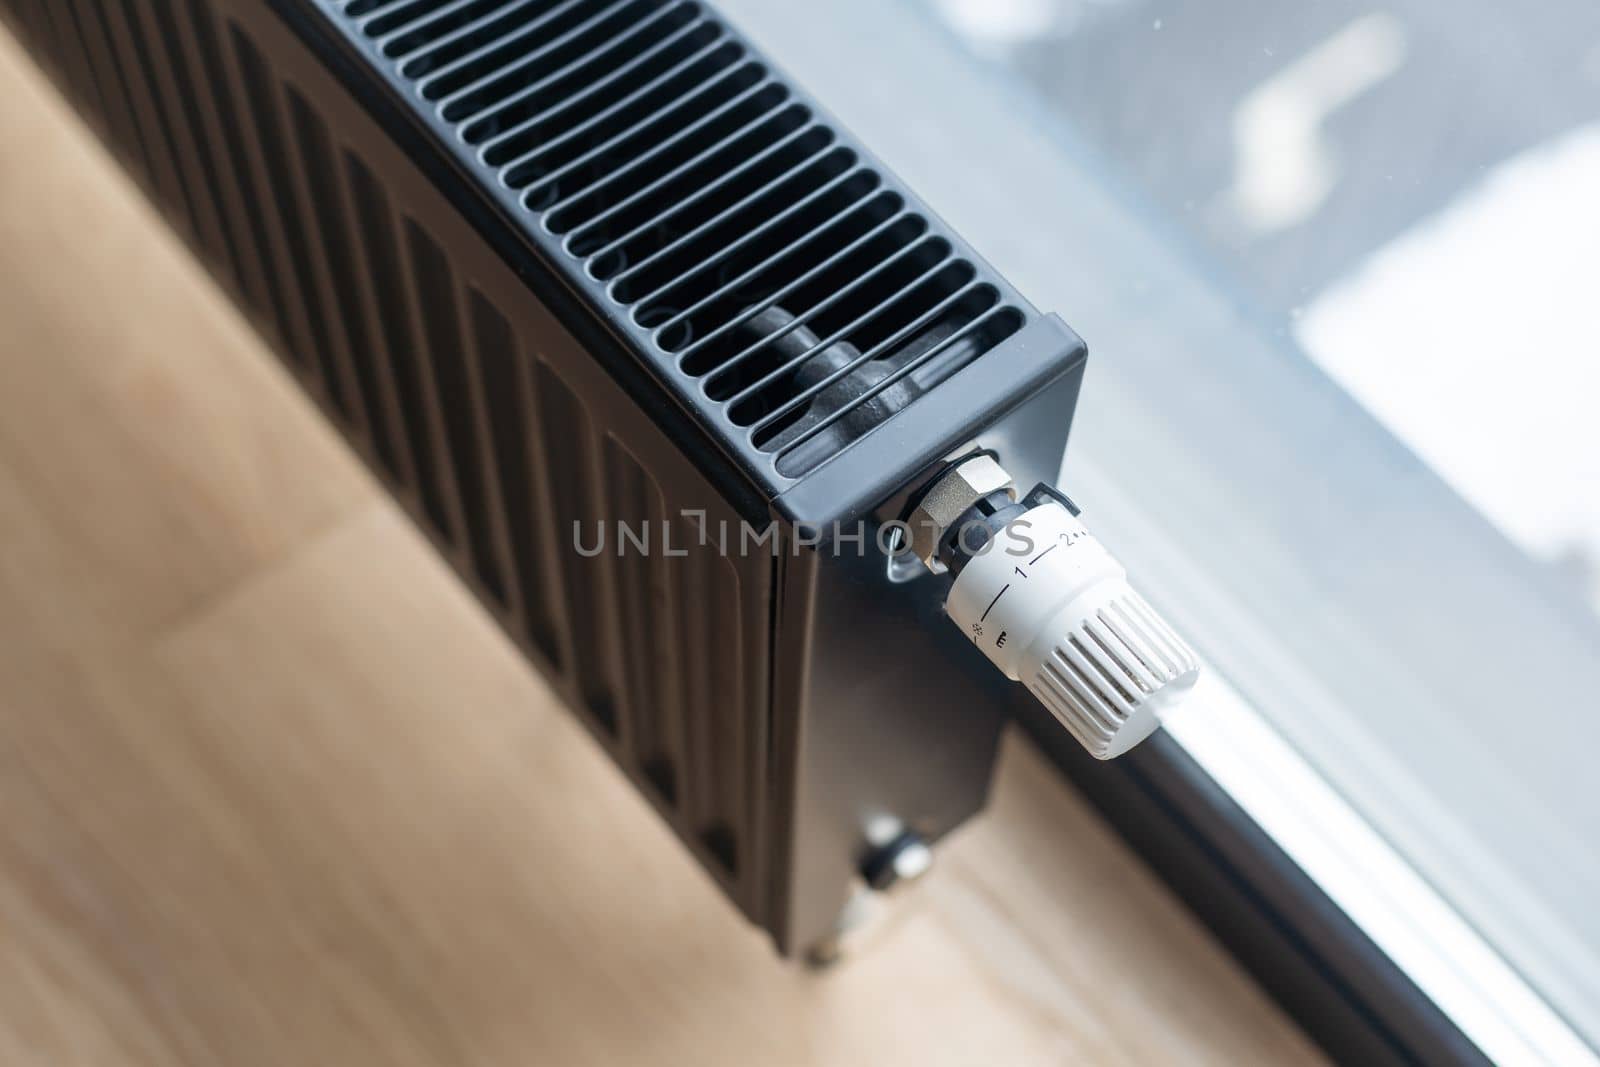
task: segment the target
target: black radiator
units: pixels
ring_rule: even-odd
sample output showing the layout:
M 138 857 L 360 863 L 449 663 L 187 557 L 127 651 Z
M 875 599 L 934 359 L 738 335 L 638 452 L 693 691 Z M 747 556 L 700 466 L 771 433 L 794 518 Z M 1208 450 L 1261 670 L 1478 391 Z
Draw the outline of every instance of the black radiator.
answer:
M 870 154 L 708 6 L 682 0 L 0 0 L 35 54 L 480 598 L 737 904 L 787 951 L 825 939 L 861 865 L 873 820 L 887 819 L 933 841 L 982 806 L 1000 726 L 1023 691 L 1002 679 L 942 616 L 943 585 L 897 574 L 881 535 L 913 490 L 961 448 L 996 448 L 1020 485 L 1055 477 L 1076 398 L 1085 348 L 1057 318 L 1037 313 Z

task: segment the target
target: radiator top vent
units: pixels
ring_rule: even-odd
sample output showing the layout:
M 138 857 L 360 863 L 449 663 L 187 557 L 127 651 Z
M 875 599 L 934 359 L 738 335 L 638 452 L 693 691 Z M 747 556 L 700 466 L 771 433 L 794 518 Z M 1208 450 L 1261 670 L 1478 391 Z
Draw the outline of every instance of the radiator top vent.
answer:
M 756 479 L 775 491 L 818 466 L 1021 328 L 1033 314 L 1027 304 L 858 146 L 703 5 L 689 0 L 322 0 L 336 10 L 345 36 L 381 66 L 461 164 L 481 171 L 504 209 L 527 218 L 531 239 L 568 279 L 592 294 L 650 366 Z

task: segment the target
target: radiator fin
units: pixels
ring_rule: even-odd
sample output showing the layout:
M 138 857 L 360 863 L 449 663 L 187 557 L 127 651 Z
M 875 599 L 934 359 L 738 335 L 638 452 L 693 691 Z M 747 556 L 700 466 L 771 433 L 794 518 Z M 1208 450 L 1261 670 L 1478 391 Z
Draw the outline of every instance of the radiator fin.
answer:
M 99 73 L 90 59 L 75 7 L 71 0 L 58 3 L 37 3 L 35 32 L 43 35 L 45 52 L 54 49 L 62 79 L 73 101 L 84 115 L 102 131 L 110 133 L 102 116 L 105 110 L 103 91 L 99 83 Z
M 287 336 L 287 310 L 278 275 L 272 268 L 268 239 L 241 125 L 242 119 L 223 62 L 217 30 L 204 0 L 187 0 L 187 18 L 181 20 L 180 31 L 188 33 L 188 47 L 193 65 L 190 77 L 194 84 L 207 86 L 207 91 L 196 98 L 212 145 L 220 184 L 215 193 L 223 208 L 240 253 L 235 289 L 266 333 L 285 345 Z
M 747 629 L 752 623 L 743 609 L 740 576 L 730 559 L 712 550 L 715 542 L 689 515 L 669 512 L 661 489 L 643 464 L 614 438 L 606 436 L 603 446 L 607 526 L 596 542 L 616 575 L 614 605 L 620 628 L 627 747 L 639 773 L 663 805 L 674 811 L 706 859 L 730 879 L 738 874 L 738 834 L 749 799 L 748 706 L 741 669 Z
M 135 14 L 128 0 L 99 0 L 112 48 L 120 68 L 136 128 L 151 167 L 150 176 L 161 207 L 165 209 L 169 221 L 183 236 L 192 238 L 197 232 L 188 193 L 178 169 L 178 159 L 165 116 L 156 97 L 158 89 L 152 64 Z
M 411 301 L 418 314 L 420 350 L 432 374 L 430 383 L 442 434 L 441 453 L 455 491 L 458 524 L 469 556 L 469 565 L 498 606 L 509 608 L 509 584 L 506 576 L 505 543 L 488 446 L 480 381 L 475 366 L 475 349 L 466 343 L 459 306 L 461 297 L 454 272 L 438 243 L 418 222 L 408 217 L 404 222 L 406 257 L 411 267 Z
M 392 482 L 409 483 L 409 457 L 404 453 L 403 431 L 394 401 L 386 386 L 386 352 L 370 279 L 372 275 L 369 250 L 359 236 L 357 212 L 346 176 L 340 171 L 331 134 L 317 110 L 297 89 L 288 92 L 300 163 L 305 170 L 305 188 L 315 192 L 309 197 L 332 285 L 332 306 L 339 310 L 335 318 L 345 341 L 340 377 L 358 415 L 359 436 L 378 465 Z
M 596 724 L 614 739 L 620 734 L 614 676 L 607 654 L 616 647 L 613 601 L 614 576 L 606 570 L 612 557 L 603 552 L 593 555 L 577 549 L 593 545 L 594 533 L 607 517 L 596 491 L 602 477 L 597 436 L 591 420 L 574 391 L 543 361 L 536 363 L 533 376 L 537 407 L 536 421 L 546 454 L 562 458 L 550 464 L 551 504 L 559 546 L 574 545 L 574 552 L 564 554 L 564 609 L 572 634 L 573 672 L 583 704 Z
M 324 324 L 312 325 L 315 296 L 309 305 L 302 284 L 309 274 L 309 263 L 291 199 L 288 174 L 272 96 L 275 86 L 268 81 L 264 60 L 248 38 L 234 29 L 222 54 L 235 108 L 233 120 L 241 131 L 250 171 L 260 179 L 251 208 L 262 218 L 278 288 L 281 336 L 286 351 L 300 370 L 312 379 L 314 392 L 327 396 L 318 339 L 326 335 Z
M 201 228 L 206 240 L 204 251 L 230 281 L 237 285 L 243 271 L 240 246 L 217 192 L 223 184 L 212 133 L 213 127 L 203 115 L 203 98 L 209 91 L 207 84 L 196 79 L 189 50 L 185 43 L 173 4 L 162 0 L 141 0 L 146 6 L 146 23 L 156 26 L 161 57 L 157 64 L 169 76 L 168 91 L 179 113 L 173 124 L 176 136 L 188 147 L 183 154 L 190 168 L 188 183 L 197 215 L 203 220 Z
M 698 3 L 683 0 L 324 0 L 350 33 L 399 82 L 435 105 L 445 144 L 530 216 L 530 232 L 623 315 L 643 352 L 671 382 L 683 378 L 697 408 L 709 401 L 720 430 L 782 482 L 800 478 L 1024 326 L 1028 313 L 1014 296 L 866 160 Z
M 515 615 L 524 634 L 551 667 L 560 671 L 564 657 L 557 640 L 559 611 L 557 550 L 562 532 L 556 528 L 543 475 L 550 462 L 537 435 L 532 376 L 527 367 L 528 358 L 509 322 L 487 297 L 474 288 L 469 295 L 470 333 L 481 375 L 486 417 L 498 477 L 491 483 L 500 495 L 511 546 Z
M 661 611 L 662 605 L 672 602 L 667 562 L 656 540 L 666 519 L 660 492 L 638 463 L 609 435 L 603 443 L 604 483 L 606 487 L 605 526 L 599 537 L 603 556 L 612 558 L 618 575 L 616 609 L 622 624 L 622 643 L 627 721 L 640 771 L 668 806 L 678 805 L 684 746 L 679 683 L 683 655 L 672 618 Z
M 133 114 L 128 79 L 112 46 L 103 5 L 99 0 L 70 0 L 84 39 L 86 52 L 93 69 L 100 72 L 103 98 L 107 105 L 104 118 L 125 162 L 129 163 L 134 174 L 146 188 L 159 194 L 154 182 L 154 166 Z M 41 8 L 51 0 L 39 0 Z

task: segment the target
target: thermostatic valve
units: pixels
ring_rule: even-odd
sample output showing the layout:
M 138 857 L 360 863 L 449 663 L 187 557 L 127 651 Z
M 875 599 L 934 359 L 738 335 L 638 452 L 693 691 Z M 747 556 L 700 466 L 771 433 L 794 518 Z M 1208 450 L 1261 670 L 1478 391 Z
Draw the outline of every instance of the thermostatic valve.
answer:
M 1064 498 L 1042 486 L 1018 502 L 1009 488 L 992 490 L 937 533 L 939 558 L 956 576 L 945 606 L 951 619 L 1006 676 L 1025 685 L 1094 757 L 1107 760 L 1126 752 L 1157 729 L 1161 714 L 1179 702 L 1194 686 L 1200 670 L 1196 656 L 1157 612 L 1128 585 L 1126 570 L 1083 525 Z M 991 471 L 980 484 L 986 487 L 995 481 Z M 960 465 L 940 480 L 957 477 Z

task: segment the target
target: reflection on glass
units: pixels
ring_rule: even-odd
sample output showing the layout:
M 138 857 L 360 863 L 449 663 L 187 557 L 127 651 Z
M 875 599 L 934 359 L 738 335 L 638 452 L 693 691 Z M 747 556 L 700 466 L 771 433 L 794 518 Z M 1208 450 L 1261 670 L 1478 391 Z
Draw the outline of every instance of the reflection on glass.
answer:
M 926 0 L 929 9 L 977 50 L 1013 70 L 1225 263 L 1260 307 L 1281 319 L 1306 351 L 1505 533 L 1600 607 L 1600 317 L 1593 312 L 1600 265 L 1600 7 L 1578 0 L 1526 5 L 1410 1 L 1376 10 L 1348 0 L 1313 5 L 1234 0 L 1220 6 L 1126 0 Z

